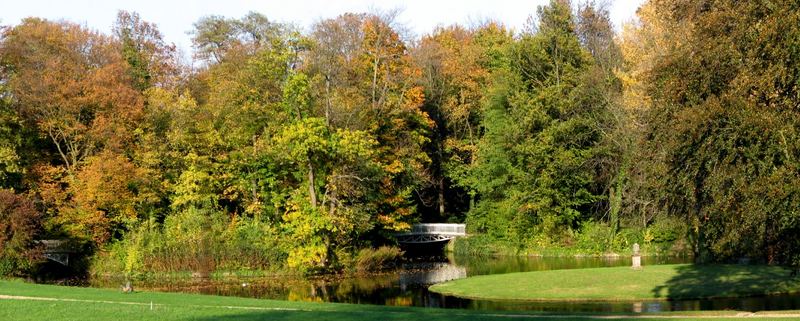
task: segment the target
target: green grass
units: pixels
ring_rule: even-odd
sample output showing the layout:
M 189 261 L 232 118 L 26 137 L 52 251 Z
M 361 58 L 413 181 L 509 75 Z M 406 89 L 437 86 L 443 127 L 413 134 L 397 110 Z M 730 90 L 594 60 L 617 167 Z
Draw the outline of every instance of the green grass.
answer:
M 379 320 L 383 321 L 408 320 L 442 321 L 447 320 L 519 320 L 541 319 L 549 320 L 623 319 L 639 316 L 634 314 L 591 314 L 557 315 L 531 312 L 498 312 L 434 309 L 343 304 L 280 301 L 173 293 L 142 292 L 124 294 L 116 290 L 29 284 L 18 281 L 0 281 L 0 295 L 27 297 L 19 299 L 0 298 L 0 320 L 53 320 L 89 320 L 198 320 L 245 321 L 266 320 L 354 320 Z M 735 316 L 736 311 L 709 312 L 668 313 L 650 316 L 652 320 L 679 318 L 683 320 L 724 320 Z M 798 318 L 798 312 L 786 311 L 781 313 L 767 314 L 765 319 Z
M 634 270 L 628 267 L 556 270 L 477 276 L 435 285 L 430 288 L 431 291 L 459 297 L 498 300 L 518 300 L 545 301 L 549 300 L 588 301 L 687 299 L 751 296 L 771 294 L 800 292 L 800 278 L 791 278 L 788 270 L 781 267 L 757 265 L 702 265 L 680 264 L 646 266 L 640 270 Z

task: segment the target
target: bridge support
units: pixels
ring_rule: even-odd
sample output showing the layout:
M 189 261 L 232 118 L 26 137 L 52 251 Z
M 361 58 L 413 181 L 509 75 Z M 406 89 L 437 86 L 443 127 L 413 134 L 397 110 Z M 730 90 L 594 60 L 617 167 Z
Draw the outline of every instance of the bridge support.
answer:
M 45 253 L 44 256 L 45 258 L 50 260 L 61 264 L 65 266 L 69 266 L 69 254 L 67 253 Z

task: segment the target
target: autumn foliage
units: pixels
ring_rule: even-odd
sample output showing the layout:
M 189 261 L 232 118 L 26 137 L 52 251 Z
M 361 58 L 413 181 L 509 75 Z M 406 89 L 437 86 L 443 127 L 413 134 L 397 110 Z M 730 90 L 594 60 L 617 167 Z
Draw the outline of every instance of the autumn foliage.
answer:
M 0 274 L 14 274 L 28 270 L 36 263 L 42 259 L 41 249 L 36 241 L 36 237 L 41 235 L 42 229 L 42 215 L 35 207 L 33 203 L 25 197 L 8 190 L 0 190 Z
M 607 9 L 592 2 L 574 6 L 568 1 L 555 0 L 538 8 L 524 28 L 514 31 L 498 21 L 440 27 L 415 39 L 398 20 L 399 11 L 348 13 L 314 23 L 307 33 L 253 11 L 241 17 L 206 16 L 192 25 L 193 64 L 186 64 L 154 24 L 131 12 L 120 12 L 110 35 L 71 22 L 29 18 L 0 31 L 0 186 L 20 192 L 0 192 L 0 247 L 4 260 L 22 268 L 35 261 L 35 237 L 67 238 L 94 251 L 94 271 L 136 273 L 232 269 L 287 269 L 307 273 L 344 269 L 371 253 L 362 249 L 396 244 L 393 235 L 418 222 L 466 222 L 477 250 L 504 249 L 510 253 L 536 253 L 555 246 L 594 254 L 620 251 L 636 241 L 653 250 L 691 250 L 702 260 L 732 260 L 743 255 L 774 263 L 798 263 L 798 243 L 791 237 L 798 232 L 798 94 L 797 5 L 785 0 L 775 7 L 752 2 L 650 0 L 638 10 L 639 20 L 616 34 Z M 385 248 L 376 262 L 399 255 L 397 249 Z

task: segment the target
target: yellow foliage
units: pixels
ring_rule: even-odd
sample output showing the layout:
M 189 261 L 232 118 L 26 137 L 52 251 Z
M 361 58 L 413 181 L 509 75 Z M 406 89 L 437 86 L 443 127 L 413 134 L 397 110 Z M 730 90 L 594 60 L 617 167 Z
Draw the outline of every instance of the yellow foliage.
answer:
M 324 268 L 327 258 L 327 248 L 323 245 L 307 245 L 305 246 L 299 246 L 292 249 L 289 253 L 287 260 L 288 267 L 305 271 L 316 268 Z
M 384 170 L 388 173 L 393 174 L 398 174 L 404 171 L 405 167 L 401 161 L 397 159 L 391 162 L 391 163 L 384 166 Z

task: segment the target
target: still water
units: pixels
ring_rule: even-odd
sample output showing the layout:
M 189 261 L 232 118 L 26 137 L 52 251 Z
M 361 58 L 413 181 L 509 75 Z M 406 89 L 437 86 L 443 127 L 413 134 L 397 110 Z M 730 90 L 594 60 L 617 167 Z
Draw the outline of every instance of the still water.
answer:
M 691 310 L 728 310 L 751 311 L 800 309 L 800 294 L 744 298 L 670 301 L 618 302 L 515 302 L 462 299 L 429 292 L 426 288 L 431 284 L 478 275 L 547 270 L 623 266 L 630 265 L 630 257 L 610 257 L 606 258 L 590 257 L 488 257 L 472 258 L 451 256 L 447 257 L 425 257 L 413 259 L 394 271 L 366 276 L 329 276 L 307 279 L 283 277 L 259 278 L 171 280 L 152 280 L 139 283 L 138 288 L 153 290 L 300 301 L 335 302 L 400 306 L 410 306 L 490 310 L 524 310 L 562 312 L 649 312 Z M 643 265 L 686 263 L 690 259 L 677 257 L 643 257 Z M 93 286 L 115 286 L 112 280 L 94 280 Z

